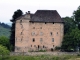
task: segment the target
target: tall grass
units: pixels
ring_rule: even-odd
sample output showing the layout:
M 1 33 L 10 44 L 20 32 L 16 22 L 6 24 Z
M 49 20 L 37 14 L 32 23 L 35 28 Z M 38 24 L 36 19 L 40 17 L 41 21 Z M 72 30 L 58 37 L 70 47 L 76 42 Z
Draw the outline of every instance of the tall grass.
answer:
M 0 60 L 80 60 L 80 56 L 72 55 L 65 55 L 59 56 L 47 55 L 40 55 L 36 56 L 13 56 L 5 57 L 2 59 L 0 55 Z

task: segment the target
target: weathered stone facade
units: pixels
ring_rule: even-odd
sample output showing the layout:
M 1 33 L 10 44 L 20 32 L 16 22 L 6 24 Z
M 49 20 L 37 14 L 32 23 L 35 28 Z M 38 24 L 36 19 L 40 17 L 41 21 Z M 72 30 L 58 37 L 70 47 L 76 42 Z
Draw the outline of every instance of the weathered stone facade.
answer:
M 39 22 L 41 21 L 33 21 L 33 18 L 37 12 L 34 14 L 34 16 L 29 13 L 31 12 L 27 13 L 21 17 L 20 16 L 17 20 L 16 18 L 15 32 L 15 52 L 23 52 L 34 51 L 45 50 L 50 51 L 51 49 L 55 49 L 56 46 L 59 47 L 61 46 L 61 43 L 63 39 L 63 35 L 64 29 L 63 21 L 59 21 L 59 19 L 57 22 L 53 21 L 51 22 L 43 21 Z M 61 16 L 56 17 L 58 18 Z M 56 19 L 55 17 L 57 16 L 53 17 Z M 48 10 L 47 12 L 49 12 Z M 43 13 L 42 15 L 44 15 Z M 41 18 L 40 16 L 39 18 Z

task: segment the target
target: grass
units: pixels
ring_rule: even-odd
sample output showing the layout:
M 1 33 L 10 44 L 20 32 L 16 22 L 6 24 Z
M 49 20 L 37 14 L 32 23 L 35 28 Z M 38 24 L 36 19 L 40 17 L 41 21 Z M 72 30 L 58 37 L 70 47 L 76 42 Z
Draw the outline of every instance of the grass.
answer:
M 0 55 L 0 60 L 80 60 L 80 56 L 72 55 L 64 55 L 58 56 L 46 55 L 40 55 L 36 56 L 13 56 L 5 57 L 2 59 Z

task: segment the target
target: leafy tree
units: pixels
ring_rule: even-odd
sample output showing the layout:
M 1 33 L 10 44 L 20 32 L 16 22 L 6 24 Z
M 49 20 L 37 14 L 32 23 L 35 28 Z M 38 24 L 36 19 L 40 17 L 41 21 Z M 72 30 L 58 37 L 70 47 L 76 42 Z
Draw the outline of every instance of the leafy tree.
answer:
M 79 30 L 80 28 L 80 5 L 77 10 L 73 12 L 73 16 L 77 25 L 78 25 Z
M 7 37 L 3 36 L 2 36 L 0 38 L 0 45 L 2 45 L 8 48 L 9 50 L 10 44 L 9 39 Z
M 5 55 L 9 54 L 9 50 L 4 46 L 0 45 L 0 55 Z
M 0 60 L 4 60 L 7 54 L 8 56 L 10 53 L 8 49 L 4 46 L 0 45 L 0 56 L 3 58 Z
M 80 32 L 78 28 L 74 28 L 76 29 L 72 29 L 72 31 L 68 33 L 64 36 L 64 39 L 62 43 L 62 49 L 66 51 L 70 51 L 72 49 L 75 51 L 77 47 L 80 47 L 80 42 L 79 44 L 80 40 Z
M 62 18 L 64 22 L 64 34 L 68 33 L 69 32 L 76 27 L 75 22 L 73 19 L 74 18 L 69 17 L 65 17 L 63 18 Z
M 12 23 L 11 32 L 10 41 L 12 48 L 13 46 L 12 50 L 14 51 L 15 43 L 15 23 L 16 19 L 22 15 L 24 13 L 19 9 L 16 11 L 15 11 L 13 15 L 11 20 L 10 20 Z

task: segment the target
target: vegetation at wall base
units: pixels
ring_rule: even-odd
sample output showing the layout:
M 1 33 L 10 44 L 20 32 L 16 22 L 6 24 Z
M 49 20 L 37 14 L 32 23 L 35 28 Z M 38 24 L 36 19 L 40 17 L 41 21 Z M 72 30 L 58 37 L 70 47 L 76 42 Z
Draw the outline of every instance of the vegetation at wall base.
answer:
M 80 60 L 80 56 L 74 55 L 63 55 L 59 56 L 47 55 L 38 55 L 36 56 L 11 56 L 5 57 L 2 59 L 7 60 Z M 1 56 L 0 55 L 0 60 L 2 60 Z

